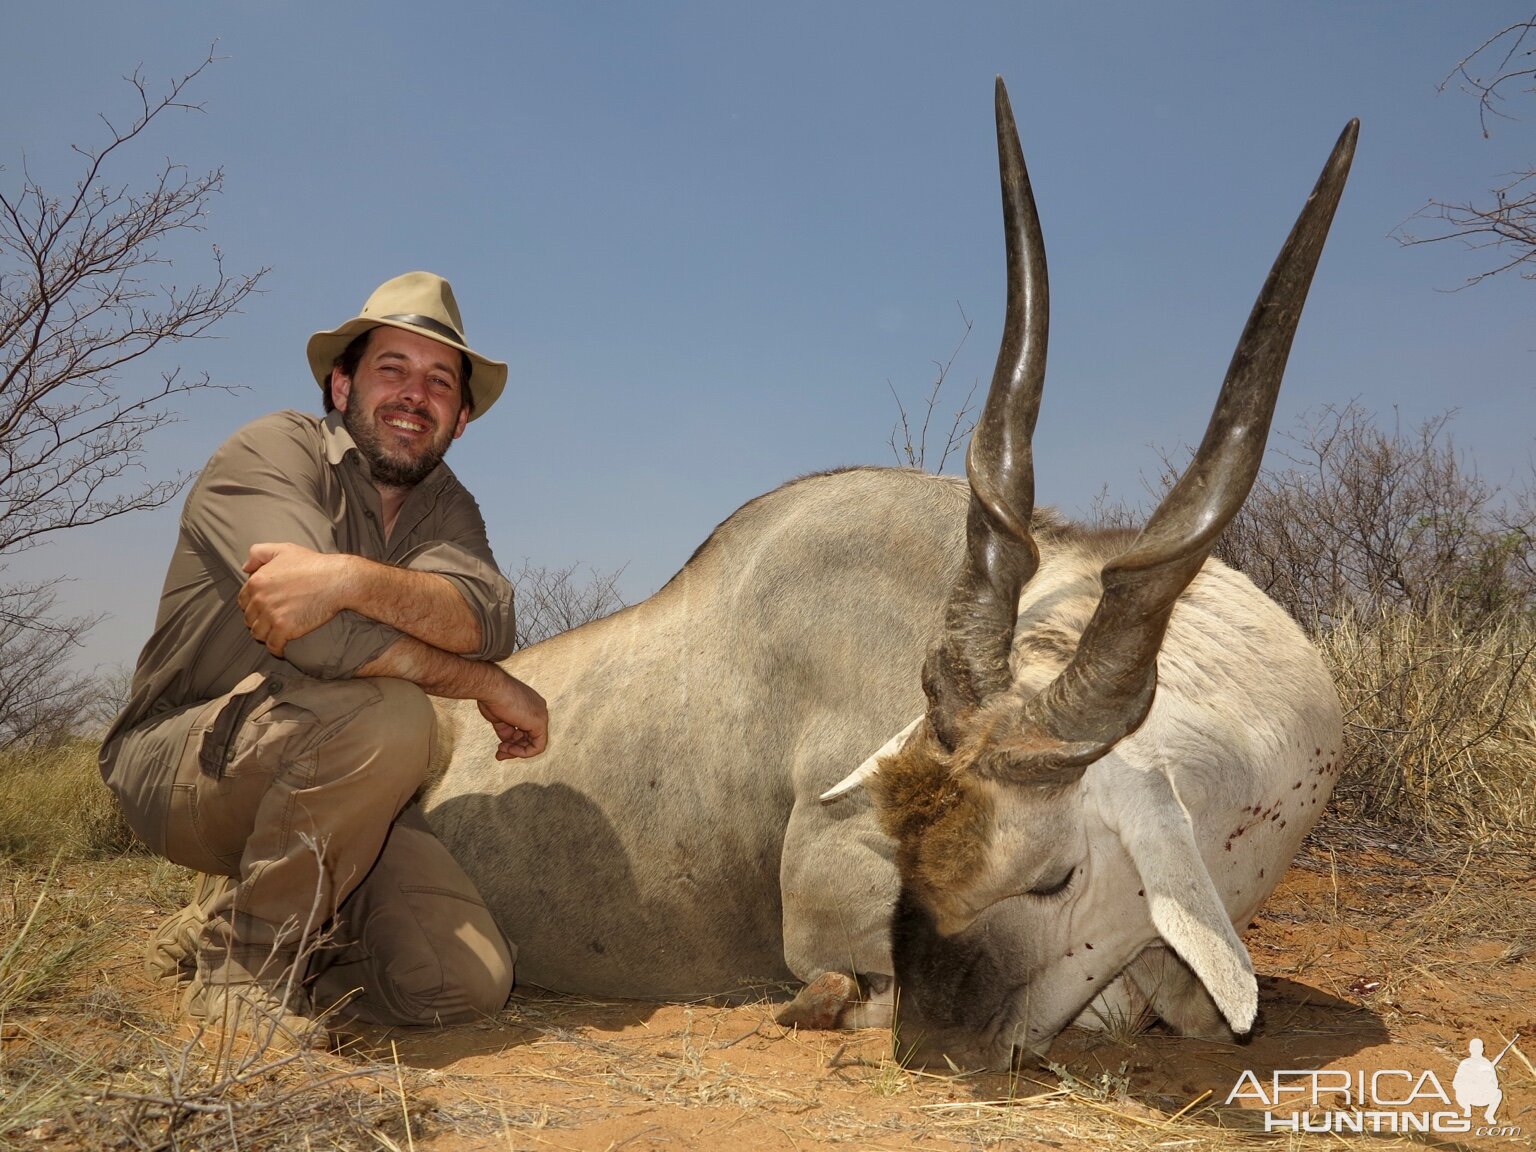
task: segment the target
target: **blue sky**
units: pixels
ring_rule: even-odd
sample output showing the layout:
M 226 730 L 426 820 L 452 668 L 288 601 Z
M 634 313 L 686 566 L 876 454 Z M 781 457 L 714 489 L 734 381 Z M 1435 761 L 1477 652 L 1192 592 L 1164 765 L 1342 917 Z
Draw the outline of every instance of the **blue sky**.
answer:
M 118 175 L 131 180 L 169 156 L 197 171 L 223 166 L 226 186 L 203 233 L 175 250 L 179 280 L 199 274 L 214 242 L 235 270 L 271 266 L 262 294 L 209 341 L 183 344 L 145 372 L 174 363 L 248 390 L 197 398 L 153 445 L 152 473 L 192 472 L 234 427 L 275 407 L 319 408 L 302 352 L 309 333 L 352 317 L 375 284 L 406 269 L 431 268 L 454 281 L 472 344 L 512 366 L 507 396 L 456 445 L 449 460 L 480 500 L 501 563 L 620 569 L 628 600 L 653 592 L 734 507 L 800 473 L 854 463 L 892 463 L 893 387 L 914 411 L 971 318 L 975 326 L 950 371 L 954 400 L 990 375 L 1000 323 L 1003 267 L 990 99 L 994 74 L 1008 82 L 1045 229 L 1053 289 L 1050 370 L 1035 448 L 1040 501 L 1083 511 L 1101 488 L 1136 498 L 1165 450 L 1197 440 L 1253 297 L 1341 126 L 1362 119 L 1360 152 L 1293 351 L 1276 427 L 1288 429 L 1305 409 L 1353 400 L 1408 425 L 1454 406 L 1453 434 L 1491 481 L 1529 476 L 1536 423 L 1534 285 L 1507 277 L 1454 292 L 1487 258 L 1446 244 L 1404 249 L 1388 235 L 1430 198 L 1469 199 L 1536 158 L 1536 96 L 1483 140 L 1473 97 L 1436 86 L 1487 34 L 1531 12 L 1514 4 L 941 3 L 317 4 L 201 3 L 21 5 L 9 13 L 0 74 L 0 181 L 14 189 L 22 159 L 44 180 L 71 174 L 67 145 L 101 141 L 98 112 L 127 117 L 131 92 L 120 77 L 139 66 L 155 86 L 195 66 L 213 41 L 220 57 L 191 92 L 206 111 L 165 117 Z M 175 510 L 79 531 L 11 561 L 11 575 L 73 574 L 63 607 L 107 612 L 81 662 L 130 664 L 147 635 L 175 531 Z

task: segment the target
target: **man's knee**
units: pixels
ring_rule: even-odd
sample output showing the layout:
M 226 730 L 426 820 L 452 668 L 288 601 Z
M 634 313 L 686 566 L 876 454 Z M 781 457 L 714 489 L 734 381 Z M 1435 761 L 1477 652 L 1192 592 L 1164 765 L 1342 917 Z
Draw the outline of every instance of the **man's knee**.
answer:
M 369 683 L 379 691 L 379 700 L 359 719 L 370 737 L 385 751 L 416 754 L 424 761 L 430 749 L 435 723 L 435 713 L 429 698 L 423 690 L 411 682 L 394 678 L 381 677 L 369 679 Z
M 504 1007 L 513 986 L 513 955 L 497 933 L 494 938 L 473 933 L 434 939 L 418 934 L 399 936 L 387 946 L 375 936 L 365 961 L 339 964 L 325 971 L 316 982 L 317 1000 L 342 1005 L 341 1012 L 372 1023 L 394 1026 L 437 1026 L 466 1023 L 494 1016 Z
M 444 957 L 443 979 L 432 1002 L 422 1005 L 435 1021 L 443 1024 L 464 1023 L 493 1016 L 500 1012 L 509 998 L 513 984 L 513 965 L 511 957 L 498 941 L 482 940 L 480 949 L 467 948 L 462 941 L 455 941 L 450 955 Z
M 352 996 L 347 1012 L 374 1023 L 430 1025 L 470 1022 L 499 1012 L 511 991 L 516 954 L 465 873 L 434 834 L 419 807 L 409 806 L 397 819 L 374 869 L 338 912 L 336 927 L 340 953 L 316 983 L 324 1001 L 332 1004 Z
M 315 741 L 317 769 L 323 778 L 360 770 L 382 783 L 385 778 L 397 781 L 407 796 L 426 777 L 435 720 L 430 700 L 420 688 L 404 680 L 389 678 L 361 678 L 352 680 L 311 681 L 291 686 L 278 696 L 313 715 L 314 735 L 300 738 L 301 744 Z
M 441 930 L 414 936 L 407 942 L 397 936 L 397 945 L 383 970 L 384 1000 L 390 1004 L 402 1024 L 463 1024 L 497 1014 L 506 1003 L 513 984 L 514 954 L 485 910 L 471 906 L 451 932 Z M 410 927 L 419 927 L 420 921 L 415 919 Z

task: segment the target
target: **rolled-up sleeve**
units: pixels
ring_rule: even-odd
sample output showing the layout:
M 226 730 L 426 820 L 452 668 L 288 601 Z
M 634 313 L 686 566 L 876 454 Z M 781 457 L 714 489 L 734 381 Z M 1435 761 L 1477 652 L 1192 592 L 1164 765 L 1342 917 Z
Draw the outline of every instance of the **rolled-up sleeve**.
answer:
M 480 623 L 481 648 L 465 656 L 473 660 L 496 661 L 506 658 L 514 649 L 516 637 L 513 585 L 501 572 L 490 549 L 482 517 L 472 495 L 455 483 L 451 491 L 444 493 L 436 511 L 441 518 L 435 529 L 440 538 L 411 551 L 402 561 L 403 566 L 440 575 L 452 582 Z
M 349 610 L 344 610 L 323 625 L 304 635 L 289 641 L 284 648 L 284 659 L 305 675 L 318 679 L 346 679 L 356 675 L 357 670 L 379 656 L 404 634 L 395 628 Z

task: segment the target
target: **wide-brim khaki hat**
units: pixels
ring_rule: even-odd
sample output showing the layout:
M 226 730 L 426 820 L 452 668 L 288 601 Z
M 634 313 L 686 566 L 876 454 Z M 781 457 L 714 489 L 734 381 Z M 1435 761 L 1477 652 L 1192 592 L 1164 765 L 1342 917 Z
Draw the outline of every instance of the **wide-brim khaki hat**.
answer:
M 429 272 L 417 271 L 404 274 L 382 284 L 369 297 L 360 315 L 333 330 L 314 333 L 308 341 L 307 356 L 314 376 L 323 389 L 328 383 L 334 362 L 356 336 L 383 324 L 431 338 L 466 354 L 473 364 L 469 386 L 473 409 L 470 419 L 481 417 L 502 394 L 508 374 L 507 364 L 483 357 L 468 346 L 464 336 L 462 318 L 449 281 Z

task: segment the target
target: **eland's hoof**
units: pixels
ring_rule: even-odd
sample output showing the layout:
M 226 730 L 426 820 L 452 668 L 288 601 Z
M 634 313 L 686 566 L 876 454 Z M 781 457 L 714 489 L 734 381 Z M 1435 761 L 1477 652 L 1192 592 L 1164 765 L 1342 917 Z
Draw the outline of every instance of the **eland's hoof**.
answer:
M 783 1026 L 810 1029 L 836 1029 L 844 1011 L 862 998 L 857 979 L 848 974 L 828 971 L 804 986 L 792 1001 L 778 1012 L 775 1018 L 777 1023 Z

